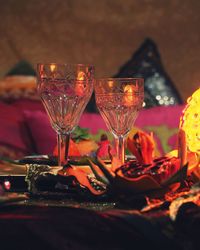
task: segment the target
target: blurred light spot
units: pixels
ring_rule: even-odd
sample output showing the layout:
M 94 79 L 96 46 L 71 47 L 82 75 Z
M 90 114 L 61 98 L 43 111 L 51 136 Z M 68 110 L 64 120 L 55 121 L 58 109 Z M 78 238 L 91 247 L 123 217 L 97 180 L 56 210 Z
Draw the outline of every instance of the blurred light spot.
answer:
M 4 188 L 7 190 L 10 190 L 11 186 L 11 185 L 10 181 L 6 180 L 5 182 L 4 180 L 3 186 L 4 184 Z
M 156 97 L 156 100 L 160 100 L 161 98 L 160 94 L 159 96 L 158 94 Z

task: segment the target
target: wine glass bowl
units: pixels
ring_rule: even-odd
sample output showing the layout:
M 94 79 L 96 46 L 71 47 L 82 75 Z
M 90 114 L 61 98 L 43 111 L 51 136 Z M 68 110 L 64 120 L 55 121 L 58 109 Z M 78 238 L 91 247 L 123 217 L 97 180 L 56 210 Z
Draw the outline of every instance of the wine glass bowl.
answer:
M 114 136 L 115 137 L 117 146 L 116 145 L 117 158 L 122 165 L 124 162 L 124 140 L 133 125 L 139 111 L 142 107 L 144 97 L 144 93 L 143 78 L 107 78 L 105 79 L 98 79 L 95 84 L 95 96 L 97 107 L 107 126 Z
M 78 124 L 80 117 L 86 106 L 91 96 L 93 89 L 94 67 L 80 64 L 59 64 L 51 63 L 49 64 L 38 64 L 37 68 L 38 88 L 38 92 L 40 96 L 49 118 L 51 124 L 53 128 L 57 133 L 58 137 L 58 165 L 63 166 L 67 164 L 68 156 L 68 148 L 69 144 L 70 134 L 73 130 Z

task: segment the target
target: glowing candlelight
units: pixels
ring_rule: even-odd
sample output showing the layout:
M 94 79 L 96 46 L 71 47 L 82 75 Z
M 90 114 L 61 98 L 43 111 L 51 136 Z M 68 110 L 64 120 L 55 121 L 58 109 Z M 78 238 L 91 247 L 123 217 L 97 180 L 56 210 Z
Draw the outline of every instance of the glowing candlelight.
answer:
M 50 67 L 51 72 L 52 72 L 53 74 L 56 69 L 56 65 L 55 64 L 51 64 Z
M 115 83 L 111 80 L 109 80 L 108 83 L 109 88 L 113 88 L 114 84 Z
M 85 80 L 85 73 L 83 71 L 79 71 L 78 74 L 77 79 L 78 81 L 82 81 Z
M 137 86 L 130 85 L 126 85 L 124 88 L 124 104 L 127 106 L 132 106 L 136 101 L 137 97 L 135 95 L 136 89 L 137 91 Z
M 84 94 L 84 90 L 85 88 L 84 83 L 85 77 L 85 73 L 81 71 L 79 71 L 77 76 L 77 80 L 75 86 L 75 91 L 78 96 L 83 96 Z
M 180 120 L 180 128 L 181 128 L 185 131 L 187 143 L 188 148 L 191 152 L 200 153 L 200 87 L 198 90 L 194 92 L 192 96 L 188 98 L 187 103 Z

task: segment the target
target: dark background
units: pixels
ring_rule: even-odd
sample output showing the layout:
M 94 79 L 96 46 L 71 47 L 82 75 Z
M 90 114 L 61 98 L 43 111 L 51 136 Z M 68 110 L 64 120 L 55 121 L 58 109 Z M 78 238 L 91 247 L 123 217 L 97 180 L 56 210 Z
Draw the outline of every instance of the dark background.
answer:
M 1 78 L 5 74 L 18 62 L 23 59 L 28 60 L 33 66 L 38 62 L 58 62 L 81 63 L 90 63 L 96 65 L 96 73 L 97 77 L 104 76 L 111 76 L 117 73 L 119 68 L 127 61 L 141 44 L 147 36 L 151 38 L 157 43 L 162 58 L 163 63 L 167 72 L 173 81 L 184 100 L 196 89 L 199 87 L 200 77 L 200 1 L 196 0 L 117 0 L 103 0 L 99 1 L 87 0 L 5 0 L 7 1 L 0 0 L 0 38 L 0 74 Z

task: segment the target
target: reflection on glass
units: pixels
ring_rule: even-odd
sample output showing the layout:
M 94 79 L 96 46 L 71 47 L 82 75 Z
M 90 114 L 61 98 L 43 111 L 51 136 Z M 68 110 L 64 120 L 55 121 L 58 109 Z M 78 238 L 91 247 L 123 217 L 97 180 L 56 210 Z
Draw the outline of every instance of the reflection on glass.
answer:
M 68 158 L 68 151 L 70 136 L 70 134 L 78 123 L 81 115 L 87 104 L 91 96 L 93 90 L 94 68 L 93 66 L 82 65 L 60 64 L 55 64 L 38 64 L 37 70 L 38 80 L 38 91 L 45 108 L 49 117 L 51 124 L 53 128 L 57 133 L 58 137 L 58 165 L 63 166 L 67 164 Z
M 95 86 L 95 93 L 96 103 L 99 110 L 107 126 L 114 136 L 116 140 L 116 147 L 117 157 L 120 163 L 123 164 L 125 156 L 124 155 L 124 140 L 133 125 L 139 111 L 142 107 L 144 96 L 144 89 L 143 82 L 144 82 L 142 78 L 109 78 L 107 79 L 100 79 L 96 81 Z

